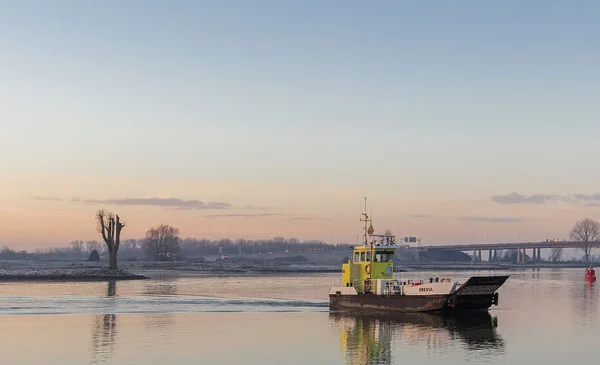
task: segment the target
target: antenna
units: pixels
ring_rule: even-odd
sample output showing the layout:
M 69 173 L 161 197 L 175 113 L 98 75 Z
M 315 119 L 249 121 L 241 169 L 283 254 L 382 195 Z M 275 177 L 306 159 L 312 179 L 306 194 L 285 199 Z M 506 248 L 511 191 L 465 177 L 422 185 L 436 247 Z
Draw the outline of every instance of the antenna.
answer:
M 366 248 L 369 244 L 369 237 L 374 233 L 374 229 L 372 225 L 372 219 L 367 213 L 367 202 L 365 196 L 365 212 L 361 215 L 365 217 L 363 220 L 362 216 L 360 220 L 364 222 L 364 245 Z M 373 246 L 373 240 L 371 240 L 369 249 L 370 248 L 367 261 L 369 261 L 369 266 L 372 264 L 374 255 Z M 368 275 L 369 275 L 369 279 L 372 279 L 373 270 L 371 270 Z M 371 208 L 372 211 L 372 205 Z
M 363 204 L 359 203 L 359 217 L 361 217 L 363 213 L 362 209 L 362 205 Z M 366 208 L 365 209 L 366 211 Z
M 373 222 L 372 221 L 370 217 L 367 213 L 367 209 L 366 196 L 365 199 L 365 212 L 361 214 L 361 222 L 364 222 L 364 231 L 363 235 L 364 239 L 363 245 L 367 246 L 368 242 L 368 236 L 374 232 L 369 232 L 370 228 L 372 231 L 372 224 L 369 226 L 368 224 Z

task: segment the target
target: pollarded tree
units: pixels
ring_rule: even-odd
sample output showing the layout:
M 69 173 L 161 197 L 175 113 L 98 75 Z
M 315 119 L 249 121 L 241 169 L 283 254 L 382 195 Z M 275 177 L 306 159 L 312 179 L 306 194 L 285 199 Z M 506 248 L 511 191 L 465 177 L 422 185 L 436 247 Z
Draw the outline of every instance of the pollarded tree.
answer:
M 146 232 L 146 236 L 144 242 L 144 248 L 148 257 L 153 259 L 156 261 L 165 261 L 174 257 L 180 253 L 179 236 L 178 238 L 179 230 L 176 228 L 168 225 L 162 224 L 160 226 L 151 228 Z
M 103 210 L 98 210 L 95 215 L 98 226 L 98 230 L 102 235 L 102 237 L 107 247 L 109 258 L 109 270 L 117 270 L 117 254 L 120 244 L 120 236 L 122 229 L 125 225 L 125 224 L 121 222 L 119 216 L 109 212 L 108 213 Z
M 600 224 L 599 222 L 589 218 L 582 219 L 584 220 L 577 221 L 570 232 L 569 236 L 571 240 L 578 243 L 580 248 L 584 253 L 585 261 L 589 266 L 589 260 L 591 252 L 593 246 L 596 241 L 600 240 Z

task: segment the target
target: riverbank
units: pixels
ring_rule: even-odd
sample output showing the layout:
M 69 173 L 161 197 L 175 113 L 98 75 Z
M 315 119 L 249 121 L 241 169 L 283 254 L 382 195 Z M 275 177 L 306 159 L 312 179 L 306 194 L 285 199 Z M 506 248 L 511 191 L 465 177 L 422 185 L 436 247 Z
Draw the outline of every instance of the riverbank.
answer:
M 122 280 L 139 280 L 148 279 L 153 276 L 172 273 L 185 274 L 231 274 L 235 275 L 254 274 L 319 273 L 340 272 L 340 265 L 294 264 L 242 264 L 225 261 L 221 261 L 201 263 L 185 261 L 164 262 L 142 261 L 124 261 L 119 263 L 119 269 L 114 271 L 107 270 L 108 262 L 88 262 L 68 260 L 52 261 L 16 260 L 14 261 L 0 261 L 0 282 L 15 281 L 99 281 Z
M 110 270 L 105 267 L 79 267 L 55 265 L 34 264 L 32 265 L 5 265 L 0 265 L 0 282 L 25 281 L 102 281 L 125 280 L 138 280 L 149 279 L 149 277 L 122 269 Z
M 0 282 L 17 281 L 100 281 L 123 280 L 141 280 L 165 274 L 234 275 L 257 275 L 264 274 L 273 275 L 321 273 L 341 273 L 341 264 L 307 262 L 309 263 L 240 262 L 221 260 L 202 262 L 185 261 L 165 262 L 141 261 L 123 261 L 119 263 L 119 269 L 115 271 L 107 270 L 108 262 L 89 262 L 69 260 L 55 261 L 19 261 L 0 261 Z M 499 263 L 483 263 L 404 262 L 396 263 L 395 272 L 467 271 L 514 270 L 545 268 L 585 268 L 585 263 L 539 263 L 521 264 Z
M 217 261 L 200 263 L 192 262 L 149 262 L 127 263 L 125 264 L 128 270 L 149 272 L 168 272 L 173 271 L 205 274 L 226 274 L 245 273 L 249 274 L 260 273 L 323 273 L 340 272 L 342 266 L 338 265 L 316 264 L 311 263 L 303 264 L 274 264 L 270 263 L 264 264 L 243 264 L 225 261 Z

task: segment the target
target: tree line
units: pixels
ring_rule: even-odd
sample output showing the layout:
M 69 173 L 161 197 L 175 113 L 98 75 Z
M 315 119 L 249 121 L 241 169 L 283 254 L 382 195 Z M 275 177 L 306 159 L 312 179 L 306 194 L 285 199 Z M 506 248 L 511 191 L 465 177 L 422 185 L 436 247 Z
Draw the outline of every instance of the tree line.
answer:
M 569 240 L 578 243 L 578 250 L 583 251 L 583 259 L 586 263 L 586 265 L 590 265 L 593 257 L 591 254 L 594 247 L 600 240 L 600 222 L 590 218 L 585 218 L 578 221 L 574 224 L 569 233 Z M 557 248 L 551 248 L 551 251 L 549 261 L 554 262 L 559 262 L 562 258 L 563 252 L 563 248 Z
M 118 258 L 127 260 L 140 259 L 146 259 L 158 261 L 209 256 L 241 254 L 246 255 L 290 252 L 291 253 L 299 253 L 317 251 L 349 250 L 353 245 L 347 244 L 329 244 L 316 240 L 300 240 L 295 238 L 277 237 L 266 239 L 251 240 L 245 239 L 228 239 L 182 238 L 178 236 L 176 241 L 167 241 L 165 245 L 155 239 L 149 240 L 145 237 L 137 239 L 126 239 L 121 241 L 118 252 Z M 61 247 L 57 247 L 31 252 L 23 250 L 14 250 L 6 247 L 0 251 L 0 259 L 10 260 L 31 259 L 86 259 L 92 251 L 96 251 L 102 256 L 109 257 L 107 246 L 99 240 L 75 240 Z M 151 228 L 156 231 L 160 226 Z M 176 229 L 175 227 L 164 225 L 171 228 Z
M 109 262 L 109 269 L 117 269 L 117 258 L 139 258 L 143 256 L 156 261 L 175 260 L 184 257 L 198 257 L 210 255 L 245 254 L 258 254 L 286 252 L 329 251 L 343 249 L 348 250 L 353 246 L 349 244 L 341 244 L 331 245 L 317 240 L 301 241 L 295 238 L 275 237 L 271 239 L 257 240 L 238 239 L 234 240 L 226 239 L 214 240 L 191 238 L 180 239 L 178 228 L 164 224 L 148 229 L 144 238 L 123 240 L 121 244 L 121 233 L 125 226 L 119 215 L 99 209 L 95 215 L 97 229 L 100 234 L 104 244 L 95 240 L 86 242 L 79 240 L 74 241 L 67 247 L 32 253 L 11 250 L 5 247 L 0 253 L 0 259 L 17 259 L 50 257 L 55 258 L 70 258 L 77 257 L 94 252 L 108 256 Z M 569 233 L 570 240 L 579 243 L 578 247 L 584 254 L 584 260 L 589 266 L 592 249 L 600 240 L 600 223 L 590 218 L 586 218 L 575 223 Z M 562 255 L 562 248 L 551 248 L 550 262 L 559 262 Z M 515 252 L 508 251 L 502 259 L 511 260 Z
M 595 257 L 591 255 L 593 247 L 600 242 L 600 222 L 590 218 L 585 218 L 578 221 L 574 224 L 569 233 L 569 241 L 578 243 L 577 249 L 583 252 L 583 261 L 589 266 Z M 555 247 L 550 249 L 550 254 L 548 261 L 555 263 L 562 260 L 563 248 L 559 247 Z M 516 248 L 511 250 L 505 250 L 504 255 L 500 257 L 500 262 L 515 262 L 518 254 Z
M 239 240 L 233 241 L 225 239 L 216 241 L 200 240 L 188 238 L 182 241 L 179 235 L 179 229 L 169 225 L 163 224 L 148 229 L 144 238 L 140 240 L 131 240 L 126 244 L 130 252 L 142 250 L 147 258 L 157 261 L 162 261 L 180 259 L 182 255 L 191 256 L 232 253 L 241 254 L 258 253 L 289 252 L 290 244 L 294 252 L 301 252 L 307 250 L 331 250 L 337 248 L 341 245 L 334 246 L 318 241 L 301 242 L 295 239 L 288 239 L 281 237 L 261 241 Z M 98 210 L 95 217 L 99 231 L 105 244 L 109 259 L 109 269 L 116 269 L 118 253 L 120 246 L 120 232 L 125 225 L 118 215 L 102 210 Z
M 306 240 L 302 241 L 296 238 L 277 237 L 256 240 L 240 239 L 235 240 L 227 239 L 212 240 L 203 238 L 181 238 L 179 229 L 171 225 L 163 224 L 148 229 L 143 238 L 121 240 L 121 232 L 124 228 L 125 224 L 118 215 L 100 209 L 95 215 L 98 231 L 102 240 L 76 240 L 61 248 L 52 248 L 35 252 L 17 251 L 6 248 L 0 251 L 0 259 L 67 259 L 84 259 L 95 251 L 100 255 L 108 258 L 110 269 L 117 269 L 117 259 L 131 260 L 144 258 L 155 261 L 165 261 L 218 255 L 283 253 L 281 252 L 299 253 L 313 251 L 330 251 L 342 249 L 349 249 L 353 246 L 346 244 L 330 244 L 317 240 Z

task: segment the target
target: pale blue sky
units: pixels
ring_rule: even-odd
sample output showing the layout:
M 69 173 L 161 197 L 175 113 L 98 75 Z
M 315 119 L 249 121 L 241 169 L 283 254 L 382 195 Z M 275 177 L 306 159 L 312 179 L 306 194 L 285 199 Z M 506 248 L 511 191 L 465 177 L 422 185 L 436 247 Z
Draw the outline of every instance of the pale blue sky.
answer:
M 0 153 L 4 156 L 0 176 L 33 173 L 113 176 L 124 178 L 185 180 L 240 183 L 318 184 L 356 189 L 362 193 L 397 192 L 420 199 L 444 200 L 479 200 L 514 191 L 524 194 L 591 194 L 600 176 L 598 165 L 600 57 L 600 4 L 592 1 L 413 2 L 403 1 L 0 1 Z M 90 195 L 99 194 L 100 187 L 90 186 Z M 198 199 L 211 200 L 199 193 Z

